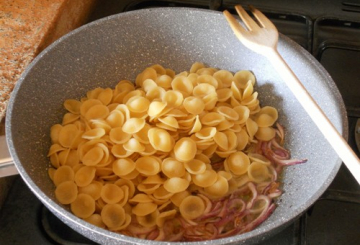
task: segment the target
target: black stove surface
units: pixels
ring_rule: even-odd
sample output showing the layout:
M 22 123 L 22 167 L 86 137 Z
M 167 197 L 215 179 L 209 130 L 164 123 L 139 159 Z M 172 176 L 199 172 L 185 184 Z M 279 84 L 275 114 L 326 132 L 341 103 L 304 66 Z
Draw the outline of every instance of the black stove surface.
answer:
M 169 1 L 122 0 L 99 1 L 99 5 L 93 14 L 91 21 L 110 15 L 137 9 L 162 6 L 181 7 L 193 7 L 216 10 L 233 9 L 234 4 L 241 4 L 245 6 L 250 3 L 265 13 L 275 24 L 280 32 L 293 39 L 317 58 L 333 78 L 341 93 L 347 109 L 349 125 L 349 145 L 360 155 L 355 143 L 355 135 L 360 133 L 360 124 L 356 125 L 360 117 L 360 82 L 359 78 L 360 56 L 360 1 L 353 0 L 347 1 L 335 0 L 321 1 L 299 0 L 288 1 L 282 0 L 263 1 L 259 0 L 245 1 L 208 0 Z M 360 187 L 345 166 L 342 166 L 334 181 L 323 195 L 311 208 L 292 224 L 273 237 L 258 244 L 279 245 L 345 244 L 352 245 L 359 244 L 360 236 L 358 229 L 360 225 Z M 51 212 L 47 210 L 28 188 L 18 175 L 0 214 L 0 244 L 89 244 L 96 244 L 77 233 L 57 219 Z

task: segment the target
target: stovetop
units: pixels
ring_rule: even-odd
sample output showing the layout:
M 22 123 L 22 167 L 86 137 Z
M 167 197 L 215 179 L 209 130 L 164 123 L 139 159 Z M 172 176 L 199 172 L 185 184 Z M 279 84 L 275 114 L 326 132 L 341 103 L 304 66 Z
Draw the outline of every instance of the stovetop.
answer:
M 100 2 L 92 16 L 91 21 L 114 14 L 137 9 L 162 6 L 181 7 L 192 7 L 217 10 L 227 9 L 232 10 L 235 4 L 246 6 L 250 3 L 261 10 L 275 23 L 280 32 L 293 39 L 317 58 L 333 78 L 341 93 L 347 109 L 349 125 L 349 144 L 359 156 L 359 151 L 356 146 L 356 137 L 360 138 L 360 81 L 359 77 L 360 57 L 360 1 L 352 0 L 347 1 L 335 0 L 320 1 L 302 0 L 287 1 L 283 0 L 275 0 L 229 1 L 223 0 L 153 1 L 139 0 L 135 1 L 127 0 L 109 0 Z M 351 245 L 359 244 L 360 236 L 358 229 L 360 225 L 360 187 L 346 168 L 342 166 L 334 181 L 320 199 L 305 213 L 291 225 L 273 237 L 259 244 L 276 245 L 346 244 Z M 0 214 L 0 244 L 96 244 L 78 234 L 55 217 L 52 213 L 47 210 L 28 188 L 18 175 Z

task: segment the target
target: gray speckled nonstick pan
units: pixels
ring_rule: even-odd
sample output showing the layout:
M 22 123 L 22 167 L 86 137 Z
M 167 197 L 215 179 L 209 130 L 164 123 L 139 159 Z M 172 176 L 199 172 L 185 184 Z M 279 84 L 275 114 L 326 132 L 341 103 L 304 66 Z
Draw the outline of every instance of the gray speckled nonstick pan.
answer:
M 304 212 L 328 187 L 341 165 L 341 161 L 265 58 L 245 48 L 235 36 L 220 12 L 183 8 L 158 8 L 123 13 L 91 23 L 74 31 L 57 41 L 39 55 L 24 73 L 14 89 L 7 111 L 6 124 L 6 135 L 11 154 L 23 179 L 40 200 L 57 216 L 68 225 L 80 233 L 101 244 L 129 243 L 134 244 L 146 243 L 155 244 L 154 242 L 131 238 L 98 228 L 85 222 L 71 214 L 68 208 L 58 203 L 54 196 L 54 186 L 48 175 L 49 160 L 46 156 L 50 145 L 49 128 L 54 124 L 60 122 L 64 112 L 63 101 L 69 98 L 81 98 L 87 91 L 99 86 L 104 87 L 114 87 L 120 79 L 134 80 L 136 75 L 151 64 L 160 64 L 178 72 L 190 69 L 192 63 L 199 61 L 211 66 L 235 72 L 239 70 L 248 69 L 254 72 L 257 78 L 256 88 L 259 92 L 262 105 L 271 105 L 279 109 L 279 120 L 286 128 L 286 145 L 291 151 L 293 158 L 308 158 L 307 163 L 286 168 L 284 175 L 284 193 L 278 201 L 278 208 L 266 221 L 253 231 L 233 237 L 198 243 L 203 244 L 255 243 L 263 240 L 279 231 Z M 347 136 L 347 124 L 346 113 L 342 99 L 333 81 L 321 65 L 306 51 L 298 45 L 280 34 L 279 51 L 336 127 L 343 135 Z

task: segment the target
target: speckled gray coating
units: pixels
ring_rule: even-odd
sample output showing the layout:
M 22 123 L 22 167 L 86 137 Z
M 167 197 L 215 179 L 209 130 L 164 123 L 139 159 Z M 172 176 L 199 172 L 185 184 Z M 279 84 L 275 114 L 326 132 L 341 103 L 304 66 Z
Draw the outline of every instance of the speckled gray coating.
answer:
M 48 160 L 46 156 L 50 145 L 49 132 L 51 125 L 59 123 L 64 112 L 62 104 L 65 99 L 82 97 L 87 91 L 96 87 L 113 87 L 121 79 L 132 79 L 147 66 L 157 63 L 179 72 L 190 68 L 191 64 L 196 61 L 203 62 L 210 66 L 235 71 L 245 69 L 253 71 L 257 78 L 257 87 L 263 105 L 271 105 L 279 108 L 280 122 L 285 126 L 287 146 L 295 158 L 308 158 L 308 163 L 287 168 L 284 175 L 284 193 L 278 202 L 279 206 L 267 221 L 254 230 L 245 234 L 218 240 L 203 242 L 198 244 L 249 244 L 264 240 L 286 226 L 305 211 L 326 189 L 333 179 L 341 165 L 341 161 L 270 65 L 263 57 L 248 50 L 236 39 L 221 13 L 212 11 L 182 8 L 160 8 L 129 12 L 113 16 L 87 25 L 76 30 L 57 41 L 39 55 L 24 73 L 15 88 L 8 107 L 6 121 L 6 134 L 11 154 L 22 177 L 32 190 L 47 207 L 71 227 L 89 238 L 102 244 L 128 243 L 137 244 L 156 244 L 153 242 L 127 237 L 92 226 L 72 215 L 67 208 L 57 202 L 54 197 L 54 187 L 47 174 Z M 328 74 L 312 56 L 292 41 L 281 35 L 279 43 L 279 51 L 340 132 L 347 136 L 347 124 L 346 113 L 342 99 L 334 83 Z

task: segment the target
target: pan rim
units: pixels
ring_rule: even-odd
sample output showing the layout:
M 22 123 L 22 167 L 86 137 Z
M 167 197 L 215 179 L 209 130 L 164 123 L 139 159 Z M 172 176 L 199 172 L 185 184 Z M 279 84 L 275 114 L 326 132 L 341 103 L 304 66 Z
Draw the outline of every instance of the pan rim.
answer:
M 87 24 L 63 36 L 43 50 L 29 65 L 23 73 L 17 83 L 11 95 L 7 108 L 5 127 L 6 129 L 6 136 L 9 147 L 10 153 L 21 176 L 30 188 L 47 207 L 50 207 L 53 212 L 57 212 L 60 216 L 64 212 L 69 212 L 44 194 L 41 190 L 33 181 L 23 167 L 20 161 L 12 139 L 13 138 L 11 121 L 12 117 L 12 108 L 15 102 L 17 93 L 26 79 L 27 74 L 32 70 L 45 54 L 49 53 L 56 46 L 75 35 L 95 25 L 100 25 L 104 22 L 130 15 L 135 15 L 140 12 L 151 11 L 173 11 L 174 7 L 162 7 L 152 9 L 136 10 L 129 12 L 122 13 L 107 17 Z M 330 174 L 331 180 L 326 183 L 309 199 L 301 206 L 297 209 L 293 211 L 293 215 L 284 222 L 279 220 L 274 224 L 268 224 L 255 229 L 249 232 L 231 237 L 208 241 L 205 242 L 207 244 L 217 244 L 241 242 L 258 236 L 266 233 L 270 233 L 274 228 L 283 226 L 285 223 L 289 223 L 299 216 L 317 200 L 328 187 L 336 175 L 341 165 L 341 160 L 337 159 L 335 167 Z M 139 243 L 145 242 L 143 240 L 122 235 L 99 228 L 88 224 L 70 213 L 62 218 L 89 229 L 93 232 L 104 234 L 109 237 L 126 242 Z M 296 47 L 298 52 L 308 60 L 316 64 L 317 70 L 325 77 L 329 77 L 325 81 L 329 86 L 333 86 L 331 77 L 325 69 L 305 50 L 293 41 L 280 33 L 280 39 L 285 42 L 290 44 Z M 345 107 L 342 99 L 339 105 L 343 110 L 341 112 L 345 112 L 342 116 L 343 130 L 342 134 L 347 140 L 348 132 L 347 119 Z M 219 11 L 181 7 L 175 11 L 194 11 L 207 12 L 218 15 L 222 15 Z M 202 242 L 186 242 L 186 244 L 204 244 L 203 240 Z M 341 97 L 340 93 L 336 89 L 337 96 Z M 156 244 L 152 241 L 146 241 L 150 244 Z M 182 242 L 175 242 L 174 244 L 185 244 Z

